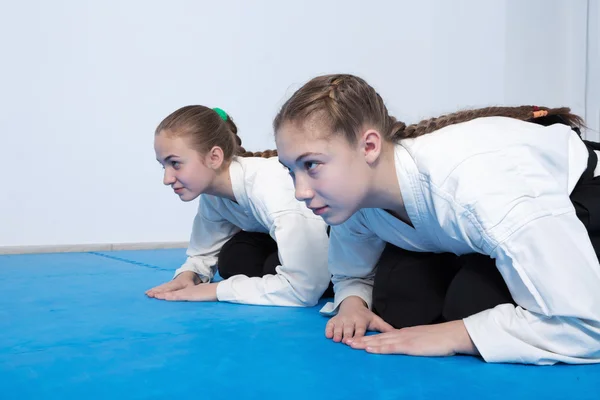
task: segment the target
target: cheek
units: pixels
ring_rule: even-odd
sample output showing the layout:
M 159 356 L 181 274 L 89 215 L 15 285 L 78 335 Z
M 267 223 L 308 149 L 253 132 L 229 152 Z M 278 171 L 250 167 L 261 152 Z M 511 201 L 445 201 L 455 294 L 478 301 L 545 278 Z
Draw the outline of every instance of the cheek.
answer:
M 204 180 L 204 175 L 200 174 L 189 174 L 191 175 L 185 177 L 185 182 L 187 182 L 191 187 L 198 188 L 203 187 L 205 179 Z
M 175 170 L 173 173 L 173 177 L 179 182 L 185 182 L 184 176 L 185 175 L 180 172 L 182 171 Z
M 187 169 L 183 169 L 179 171 L 178 172 L 176 176 L 177 180 L 183 185 L 189 188 L 193 188 L 197 186 L 198 186 L 198 180 L 199 180 L 197 175 L 189 172 Z
M 341 201 L 347 196 L 350 179 L 343 168 L 330 168 L 322 174 L 319 178 L 314 180 L 312 184 L 313 189 L 322 197 L 333 202 L 339 203 Z
M 205 170 L 197 169 L 192 171 L 189 173 L 185 174 L 184 180 L 188 183 L 190 187 L 192 187 L 197 190 L 204 190 L 208 186 L 211 181 L 212 177 L 210 170 Z
M 331 194 L 336 197 L 340 201 L 346 203 L 352 203 L 359 192 L 364 183 L 364 177 L 361 175 L 360 170 L 356 170 L 352 164 L 349 164 L 345 166 L 340 166 L 334 179 L 331 180 L 332 184 L 329 189 Z

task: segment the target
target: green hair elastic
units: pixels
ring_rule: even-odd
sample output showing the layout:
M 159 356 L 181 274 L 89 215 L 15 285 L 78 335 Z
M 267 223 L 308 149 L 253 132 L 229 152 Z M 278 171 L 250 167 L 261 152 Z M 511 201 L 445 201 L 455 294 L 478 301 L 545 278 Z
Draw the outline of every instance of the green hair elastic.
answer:
M 213 109 L 220 117 L 223 121 L 227 121 L 228 120 L 228 116 L 226 112 L 223 110 L 219 108 L 213 108 Z

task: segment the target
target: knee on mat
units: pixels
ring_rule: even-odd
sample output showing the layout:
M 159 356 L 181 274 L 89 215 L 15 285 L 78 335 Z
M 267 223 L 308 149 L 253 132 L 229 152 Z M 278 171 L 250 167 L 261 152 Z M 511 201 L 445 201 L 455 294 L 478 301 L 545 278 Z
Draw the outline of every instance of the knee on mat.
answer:
M 246 263 L 240 255 L 244 254 L 248 251 L 247 247 L 252 248 L 246 242 L 249 236 L 246 232 L 241 231 L 224 244 L 220 251 L 217 263 L 219 274 L 224 280 L 230 277 L 244 273 L 244 266 Z
M 225 279 L 237 275 L 245 275 L 251 277 L 260 277 L 267 273 L 275 273 L 275 267 L 279 264 L 276 251 L 277 250 L 276 243 L 267 234 L 241 231 L 225 243 L 220 252 L 217 264 L 220 276 Z M 265 264 L 267 261 L 273 264 L 272 268 L 273 272 L 265 271 Z M 275 258 L 271 260 L 269 256 L 271 252 L 275 252 Z
M 221 251 L 220 255 L 219 255 L 217 264 L 219 275 L 224 279 L 230 278 L 230 277 L 241 274 L 243 269 L 238 256 L 237 258 L 232 252 L 226 251 Z
M 455 277 L 448 288 L 445 299 L 442 316 L 446 321 L 460 320 L 488 309 L 494 308 L 499 305 L 508 303 L 515 304 L 513 299 L 507 286 L 499 272 L 494 268 L 467 266 L 460 270 Z

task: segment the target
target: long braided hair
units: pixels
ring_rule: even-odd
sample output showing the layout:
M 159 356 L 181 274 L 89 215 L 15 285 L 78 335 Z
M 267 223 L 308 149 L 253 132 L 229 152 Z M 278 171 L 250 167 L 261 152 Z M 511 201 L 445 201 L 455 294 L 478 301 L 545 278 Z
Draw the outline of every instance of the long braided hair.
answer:
M 490 107 L 460 111 L 450 114 L 424 120 L 414 124 L 408 125 L 389 115 L 388 111 L 380 95 L 364 80 L 356 76 L 344 74 L 318 76 L 311 80 L 298 90 L 282 107 L 275 119 L 273 125 L 276 133 L 284 121 L 301 122 L 315 116 L 327 124 L 333 134 L 343 134 L 351 145 L 356 143 L 359 131 L 366 123 L 378 128 L 386 140 L 393 142 L 408 138 L 416 138 L 450 125 L 465 122 L 482 117 L 501 116 L 548 125 L 559 121 L 576 129 L 584 126 L 582 118 L 572 113 L 569 108 L 553 108 L 532 106 L 506 107 Z
M 250 152 L 242 147 L 242 142 L 237 133 L 237 127 L 229 114 L 224 119 L 216 110 L 200 105 L 189 105 L 181 108 L 175 111 L 165 118 L 156 128 L 155 135 L 163 131 L 175 136 L 185 136 L 190 138 L 192 145 L 199 153 L 203 154 L 215 146 L 220 147 L 223 151 L 225 160 L 230 161 L 234 156 L 249 157 L 259 157 L 268 158 L 277 156 L 277 150 L 267 150 L 260 152 Z

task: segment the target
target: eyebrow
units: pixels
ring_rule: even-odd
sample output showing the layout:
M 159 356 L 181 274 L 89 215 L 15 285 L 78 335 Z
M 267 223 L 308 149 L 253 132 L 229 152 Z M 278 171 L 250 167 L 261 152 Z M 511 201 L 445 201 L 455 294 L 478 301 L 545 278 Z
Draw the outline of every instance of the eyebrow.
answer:
M 305 152 L 296 158 L 295 163 L 298 163 L 300 160 L 309 156 L 323 155 L 322 153 L 310 152 Z
M 172 154 L 168 156 L 161 162 L 161 160 L 157 159 L 158 162 L 162 164 L 163 162 L 167 162 L 172 158 L 177 157 L 178 156 Z
M 311 156 L 324 155 L 323 153 L 313 152 L 306 152 L 297 157 L 294 163 L 297 163 L 304 158 Z M 282 162 L 279 158 L 279 163 L 283 165 L 285 168 L 289 168 Z

